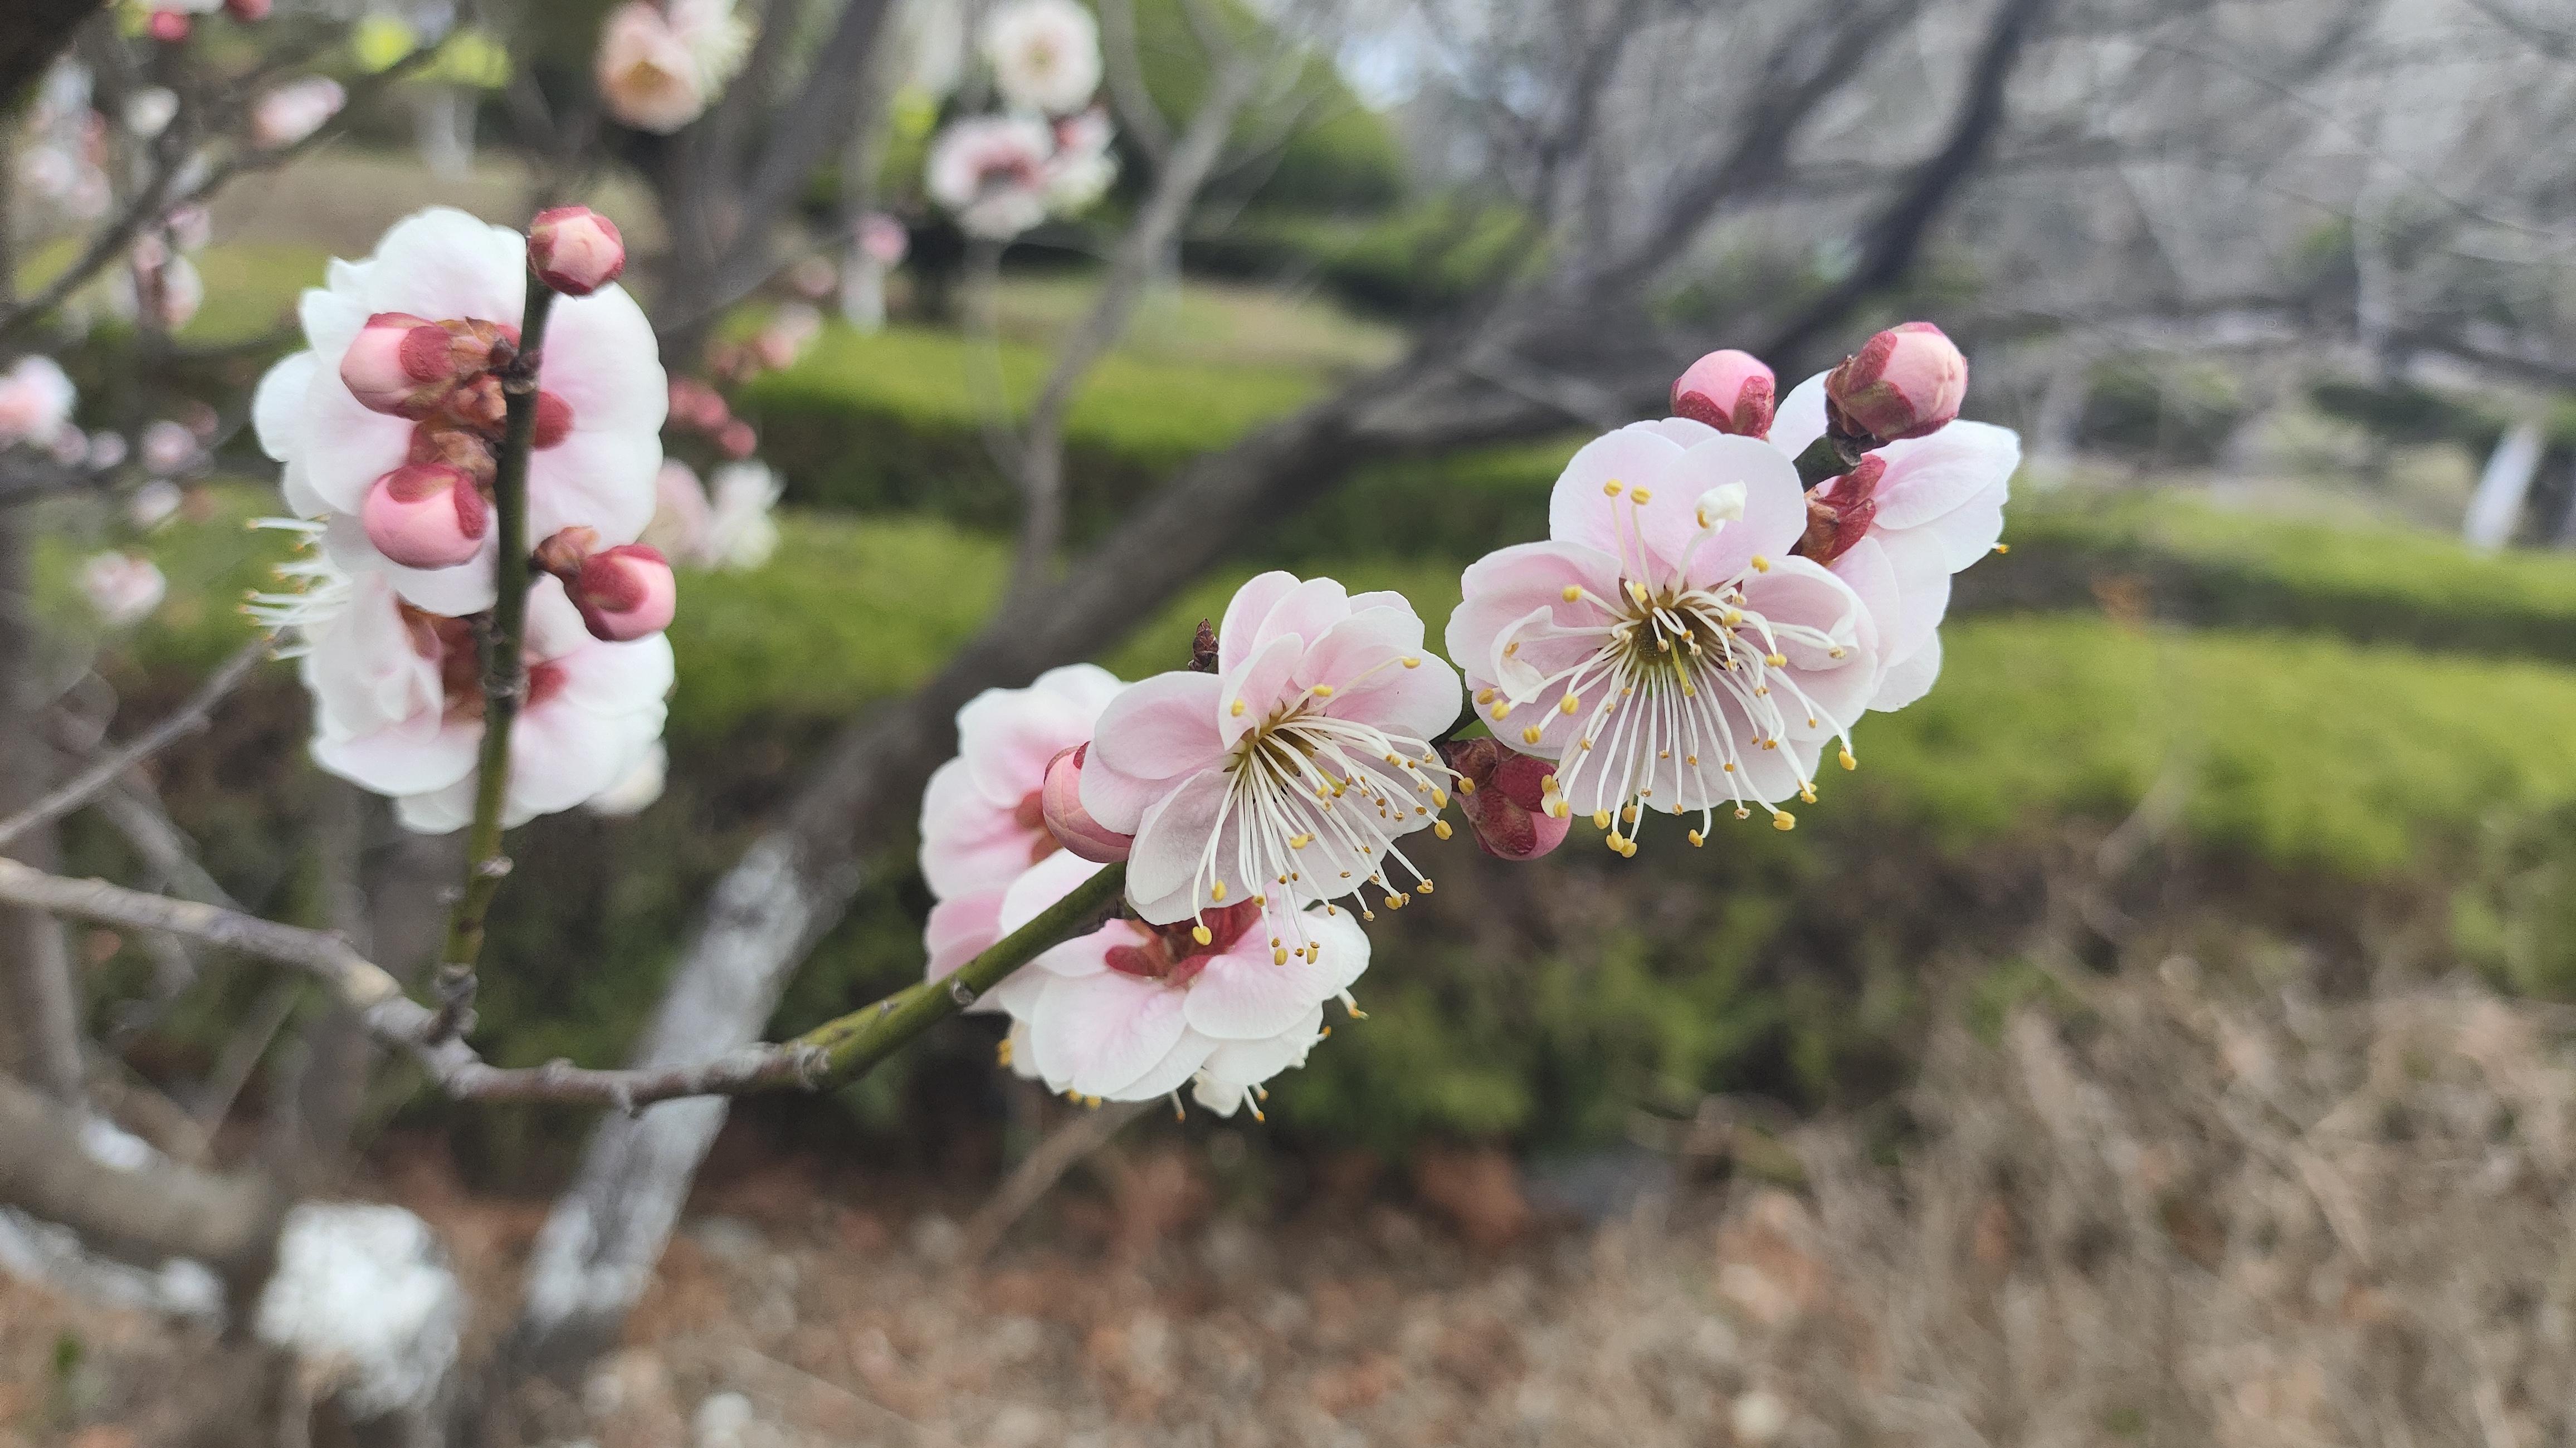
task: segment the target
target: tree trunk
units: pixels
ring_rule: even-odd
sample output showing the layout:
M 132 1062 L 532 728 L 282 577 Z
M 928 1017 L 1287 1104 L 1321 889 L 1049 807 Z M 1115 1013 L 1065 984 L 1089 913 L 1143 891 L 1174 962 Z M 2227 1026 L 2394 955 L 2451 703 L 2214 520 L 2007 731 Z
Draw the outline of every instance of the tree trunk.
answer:
M 61 923 L 32 909 L 0 911 L 0 1064 L 58 1101 L 75 1106 L 83 1099 L 78 987 Z M 0 506 L 0 816 L 10 813 L 43 795 L 52 765 L 41 731 L 40 646 L 33 618 L 30 520 L 24 507 Z M 6 853 L 40 869 L 54 868 L 54 833 L 50 823 L 18 839 Z

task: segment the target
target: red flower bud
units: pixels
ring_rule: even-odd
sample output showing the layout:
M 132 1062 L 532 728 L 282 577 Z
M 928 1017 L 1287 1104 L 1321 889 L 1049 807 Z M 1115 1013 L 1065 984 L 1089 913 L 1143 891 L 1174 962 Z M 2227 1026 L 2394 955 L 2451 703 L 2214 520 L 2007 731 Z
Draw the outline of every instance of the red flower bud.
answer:
M 173 44 L 184 41 L 192 31 L 191 16 L 179 10 L 154 10 L 147 19 L 147 32 L 153 40 Z
M 1087 754 L 1087 743 L 1059 751 L 1051 760 L 1043 776 L 1041 796 L 1043 822 L 1050 835 L 1066 850 L 1084 860 L 1105 864 L 1128 859 L 1134 837 L 1114 832 L 1099 823 L 1081 804 L 1079 792 L 1080 771 Z
M 223 7 L 234 20 L 241 23 L 253 23 L 265 19 L 271 12 L 273 0 L 224 0 Z
M 1489 737 L 1448 742 L 1439 746 L 1447 763 L 1461 778 L 1457 799 L 1481 850 L 1490 856 L 1523 862 L 1545 855 L 1561 845 L 1571 828 L 1571 818 L 1551 815 L 1545 810 L 1545 784 L 1555 767 L 1547 761 L 1509 749 Z
M 582 560 L 573 578 L 567 581 L 567 591 L 594 637 L 614 643 L 635 640 L 665 629 L 676 611 L 676 579 L 668 562 L 656 548 L 641 544 L 626 544 L 593 553 Z
M 489 507 L 472 478 L 462 469 L 440 463 L 410 463 L 377 479 L 365 497 L 360 518 L 371 543 L 389 559 L 408 568 L 437 569 L 459 566 L 476 556 L 490 523 Z
M 739 460 L 750 457 L 757 448 L 757 435 L 749 424 L 737 418 L 724 424 L 716 434 L 717 445 L 728 457 Z
M 613 222 L 584 206 L 554 208 L 537 214 L 530 228 L 528 252 L 531 269 L 546 286 L 566 296 L 583 297 L 615 281 L 622 273 L 627 259 L 621 235 Z
M 1776 380 L 1771 368 L 1749 354 L 1732 348 L 1704 355 L 1679 377 L 1673 385 L 1671 407 L 1675 415 L 1696 420 L 1723 432 L 1765 439 L 1774 416 Z
M 1821 564 L 1830 564 L 1864 537 L 1874 520 L 1876 505 L 1874 491 L 1887 469 L 1884 457 L 1873 453 L 1863 457 L 1850 473 L 1819 485 L 1807 495 L 1808 524 L 1793 552 Z
M 1936 325 L 1926 322 L 1909 322 L 1877 334 L 1829 375 L 1826 384 L 1829 421 L 1837 433 L 1887 442 L 1925 436 L 1956 419 L 1964 400 L 1969 370 L 1964 356 Z

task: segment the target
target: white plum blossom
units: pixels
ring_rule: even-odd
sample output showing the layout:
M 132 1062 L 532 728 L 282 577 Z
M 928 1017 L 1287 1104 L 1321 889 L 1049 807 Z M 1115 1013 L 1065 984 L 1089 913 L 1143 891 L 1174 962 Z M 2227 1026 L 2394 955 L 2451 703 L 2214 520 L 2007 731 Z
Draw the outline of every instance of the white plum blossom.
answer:
M 626 777 L 586 803 L 586 808 L 593 813 L 609 817 L 624 817 L 638 814 L 659 800 L 667 786 L 669 761 L 667 745 L 657 739 Z
M 0 375 L 0 449 L 19 443 L 48 448 L 68 429 L 77 398 L 77 389 L 57 362 L 46 356 L 28 354 Z
M 2000 539 L 2011 477 L 2020 460 L 2020 439 L 2011 429 L 1969 421 L 1952 421 L 1926 436 L 1878 445 L 1854 473 L 1819 486 L 1816 497 L 1846 509 L 1865 502 L 1869 512 L 1857 527 L 1850 525 L 1827 566 L 1869 602 L 1881 636 L 1883 674 L 1868 704 L 1873 710 L 1894 710 L 1923 697 L 1937 679 L 1942 657 L 1938 629 L 1949 601 L 1952 575 L 1986 556 Z M 1782 400 L 1770 430 L 1770 443 L 1793 459 L 1826 430 L 1825 373 L 1799 384 Z
M 368 571 L 307 597 L 330 597 L 335 607 L 308 608 L 296 621 L 303 635 L 302 677 L 315 700 L 314 759 L 328 771 L 396 801 L 398 819 L 417 833 L 445 833 L 471 819 L 484 707 L 472 624 L 405 605 L 387 575 Z M 502 818 L 508 826 L 587 803 L 627 783 L 661 736 L 674 667 L 669 640 L 659 633 L 621 644 L 594 638 L 558 580 L 541 575 L 531 588 L 527 606 L 525 695 L 510 740 L 511 764 Z
M 1134 837 L 1127 884 L 1130 903 L 1149 924 L 1195 921 L 1206 945 L 1209 914 L 1249 902 L 1263 909 L 1271 927 L 1261 933 L 1280 961 L 1312 953 L 1320 937 L 1309 904 L 1358 897 L 1361 916 L 1371 918 L 1363 889 L 1380 891 L 1392 909 L 1410 898 L 1395 870 L 1431 886 L 1397 842 L 1406 834 L 1436 827 L 1454 777 L 1431 744 L 1460 714 L 1460 679 L 1447 663 L 1423 649 L 1423 623 L 1401 594 L 1349 594 L 1339 582 L 1271 572 L 1250 580 L 1233 596 L 1218 638 L 1217 673 L 1173 671 L 1130 685 L 1104 709 L 1080 779 L 1080 802 L 1102 828 Z
M 496 591 L 490 532 L 474 560 L 451 568 L 405 568 L 380 554 L 359 519 L 364 500 L 378 479 L 415 460 L 480 462 L 486 479 L 496 432 L 490 421 L 442 413 L 417 422 L 367 408 L 342 378 L 340 361 L 374 315 L 403 314 L 432 321 L 472 321 L 514 332 L 530 279 L 523 235 L 447 208 L 430 208 L 394 225 L 365 262 L 332 261 L 326 287 L 304 292 L 299 312 L 308 348 L 277 363 L 261 381 L 254 400 L 254 421 L 262 448 L 284 465 L 280 487 L 296 515 L 321 521 L 324 548 L 344 569 L 385 573 L 406 601 L 438 614 L 464 615 L 490 606 Z M 541 540 L 567 527 L 588 526 L 605 546 L 633 542 L 653 516 L 668 388 L 648 320 L 623 288 L 610 284 L 585 297 L 557 299 L 543 348 L 538 436 L 527 483 L 528 536 Z
M 177 94 L 166 87 L 148 86 L 136 90 L 128 97 L 124 107 L 124 119 L 127 129 L 137 137 L 148 139 L 159 135 L 176 116 L 179 105 Z
M 1010 0 L 991 12 L 983 26 L 982 49 L 994 72 L 996 87 L 1009 106 L 1058 116 L 1084 108 L 1098 89 L 1104 72 L 1097 23 L 1088 9 L 1072 0 Z
M 1303 911 L 1293 931 L 1303 948 L 1291 950 L 1277 918 L 1253 898 L 1207 912 L 1197 925 L 1114 921 L 1096 932 L 1053 946 L 1003 982 L 989 997 L 1011 1013 L 1016 1025 L 1011 1063 L 1060 1092 L 1103 1100 L 1152 1100 L 1193 1084 L 1201 1102 L 1226 1114 L 1256 1097 L 1262 1081 L 1304 1060 L 1308 1048 L 1322 1036 L 1324 1002 L 1348 997 L 1369 962 L 1370 943 L 1350 913 L 1324 906 Z M 1005 935 L 1036 917 L 1100 867 L 1060 852 L 1023 871 L 1005 893 L 995 926 Z
M 781 537 L 773 513 L 783 487 L 775 472 L 764 463 L 747 461 L 720 466 L 714 473 L 705 552 L 709 566 L 739 570 L 757 569 L 767 563 L 775 552 Z
M 1055 153 L 1052 129 L 1043 122 L 1029 117 L 986 116 L 963 119 L 948 126 L 934 141 L 927 163 L 926 188 L 932 200 L 951 213 L 967 234 L 990 240 L 1006 240 L 1039 225 L 1049 215 L 1048 169 Z
M 92 556 L 81 567 L 78 583 L 85 598 L 108 626 L 119 629 L 141 621 L 157 609 L 166 596 L 167 584 L 163 573 L 149 558 L 112 550 Z
M 1767 443 L 1680 418 L 1632 424 L 1587 444 L 1564 469 L 1551 495 L 1549 541 L 1503 548 L 1467 568 L 1446 638 L 1498 739 L 1556 764 L 1545 807 L 1589 813 L 1621 853 L 1632 853 L 1641 811 L 1699 812 L 1698 842 L 1721 804 L 1742 817 L 1795 795 L 1811 799 L 1822 745 L 1839 738 L 1844 767 L 1853 765 L 1849 728 L 1865 709 L 1879 678 L 1879 631 L 1860 595 L 1818 563 L 1791 555 L 1806 528 L 1806 501 L 1791 460 Z M 1795 818 L 1771 808 L 1775 826 L 1790 829 Z
M 1118 175 L 1117 158 L 1110 145 L 1115 133 L 1104 110 L 1090 110 L 1054 123 L 1056 150 L 1045 171 L 1046 202 L 1053 215 L 1073 215 L 1091 207 L 1106 194 Z

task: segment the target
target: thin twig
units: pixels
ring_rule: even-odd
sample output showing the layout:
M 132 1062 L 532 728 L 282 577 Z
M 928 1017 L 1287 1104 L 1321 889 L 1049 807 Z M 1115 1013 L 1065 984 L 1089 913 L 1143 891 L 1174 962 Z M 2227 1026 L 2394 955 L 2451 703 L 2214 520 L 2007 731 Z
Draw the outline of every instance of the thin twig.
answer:
M 935 1023 L 960 1011 L 1046 949 L 1097 928 L 1117 907 L 1125 886 L 1125 866 L 1106 866 L 1034 919 L 940 981 L 924 981 L 785 1042 L 760 1044 L 674 1067 L 625 1070 L 582 1068 L 560 1061 L 532 1068 L 501 1068 L 487 1063 L 431 1009 L 407 997 L 394 977 L 336 934 L 290 926 L 235 911 L 129 889 L 100 880 L 64 878 L 0 857 L 0 902 L 74 918 L 179 935 L 301 970 L 325 986 L 381 1042 L 407 1052 L 445 1094 L 461 1100 L 519 1100 L 614 1106 L 628 1110 L 679 1097 L 781 1090 L 825 1091 L 863 1076 Z
M 1143 1113 L 1152 1102 L 1113 1102 L 1079 1112 L 1073 1119 L 1043 1139 L 964 1226 L 958 1262 L 968 1266 L 976 1264 L 993 1249 L 1016 1221 L 1045 1196 L 1067 1173 L 1105 1145 L 1125 1125 Z
M 206 728 L 215 707 L 271 652 L 267 640 L 259 638 L 241 647 L 176 711 L 143 734 L 109 754 L 40 799 L 0 823 L 0 847 L 5 847 L 33 829 L 71 813 L 113 786 L 138 764 L 180 739 Z

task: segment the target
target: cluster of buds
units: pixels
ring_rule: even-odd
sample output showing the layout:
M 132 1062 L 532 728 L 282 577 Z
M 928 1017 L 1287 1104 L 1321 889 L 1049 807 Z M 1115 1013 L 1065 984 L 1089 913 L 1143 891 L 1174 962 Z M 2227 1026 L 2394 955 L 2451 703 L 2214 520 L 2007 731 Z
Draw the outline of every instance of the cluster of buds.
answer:
M 1824 377 L 1826 437 L 1817 447 L 1830 449 L 1832 461 L 1809 476 L 1823 475 L 1807 496 L 1808 522 L 1796 553 L 1829 565 L 1868 534 L 1877 516 L 1876 492 L 1888 465 L 1873 449 L 1930 435 L 1957 419 L 1967 386 L 1967 360 L 1955 344 L 1933 323 L 1917 321 L 1878 332 Z M 1768 439 L 1776 412 L 1777 384 L 1773 370 L 1746 352 L 1730 349 L 1702 356 L 1673 383 L 1672 413 L 1733 435 Z
M 758 436 L 748 422 L 734 415 L 724 397 L 712 387 L 693 379 L 675 378 L 669 384 L 668 426 L 675 431 L 700 434 L 707 439 L 726 457 L 738 460 L 750 457 L 757 450 Z
M 670 564 L 658 548 L 638 543 L 599 548 L 597 532 L 583 526 L 562 530 L 539 544 L 533 553 L 536 566 L 559 579 L 592 635 L 606 642 L 628 642 L 663 631 L 676 613 L 676 579 Z
M 500 375 L 524 364 L 516 326 L 484 318 L 429 319 L 399 311 L 371 315 L 340 360 L 339 376 L 353 397 L 369 410 L 411 421 L 415 426 L 406 462 L 374 481 L 359 513 L 369 539 L 388 559 L 407 568 L 442 569 L 461 566 L 477 556 L 492 525 L 491 490 L 507 411 Z M 529 268 L 538 282 L 565 296 L 587 296 L 623 273 L 624 246 L 614 225 L 583 207 L 551 209 L 537 217 L 528 241 Z M 531 444 L 540 451 L 562 443 L 575 425 L 571 407 L 560 395 L 540 390 L 535 395 Z

